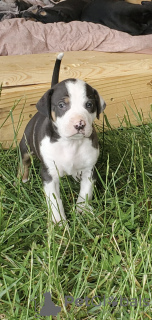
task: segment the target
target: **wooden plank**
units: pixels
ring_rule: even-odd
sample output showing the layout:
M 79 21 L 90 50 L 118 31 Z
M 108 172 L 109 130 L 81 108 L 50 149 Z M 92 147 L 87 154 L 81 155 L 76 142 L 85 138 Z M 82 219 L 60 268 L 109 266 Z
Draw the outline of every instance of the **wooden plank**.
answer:
M 105 53 L 82 51 L 84 52 L 66 52 L 66 53 L 62 61 L 60 76 L 60 80 L 71 77 L 83 78 L 86 81 L 94 77 L 100 79 L 102 73 L 102 77 L 110 75 L 114 77 L 123 74 L 130 75 L 136 73 L 136 74 L 143 73 L 143 68 L 146 73 L 151 73 L 151 56 L 149 55 L 117 53 Z M 20 56 L 9 56 L 0 58 L 0 66 L 1 70 L 0 77 L 0 83 L 3 83 L 3 88 L 14 86 L 29 85 L 37 84 L 50 83 L 53 68 L 55 59 L 57 54 L 52 53 L 50 54 L 39 54 Z
M 126 0 L 126 2 L 137 4 L 141 4 L 141 0 Z
M 127 2 L 137 4 L 141 4 L 141 1 L 143 0 L 124 0 Z M 148 0 L 146 1 L 150 1 L 152 0 Z
M 150 55 L 122 53 L 81 52 L 66 52 L 61 65 L 60 80 L 73 77 L 82 79 L 98 90 L 105 100 L 107 104 L 105 112 L 112 126 L 118 127 L 123 120 L 125 112 L 125 105 L 130 116 L 130 119 L 133 124 L 139 124 L 131 109 L 136 110 L 136 106 L 143 113 L 145 123 L 148 118 L 151 111 L 152 99 L 152 59 Z M 17 128 L 22 108 L 24 107 L 22 115 L 22 123 L 16 140 L 20 140 L 27 123 L 36 111 L 35 105 L 44 92 L 49 89 L 51 76 L 55 60 L 57 53 L 49 54 L 1 57 L 0 62 L 1 66 L 0 83 L 3 82 L 3 87 L 0 105 L 0 126 L 4 123 L 0 131 L 0 141 L 3 142 L 4 147 L 8 147 L 12 143 L 14 132 L 11 116 L 4 122 L 11 109 L 14 105 L 14 101 L 20 100 L 16 106 L 12 114 L 14 123 L 14 128 Z M 99 124 L 103 121 L 101 116 L 101 120 L 96 122 Z

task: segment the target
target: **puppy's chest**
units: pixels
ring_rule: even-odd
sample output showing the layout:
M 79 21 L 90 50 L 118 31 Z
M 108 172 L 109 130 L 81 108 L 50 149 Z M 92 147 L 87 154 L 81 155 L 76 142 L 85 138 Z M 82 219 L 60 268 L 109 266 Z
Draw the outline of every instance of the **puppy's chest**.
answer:
M 70 175 L 76 175 L 88 167 L 94 166 L 97 160 L 99 152 L 98 149 L 93 148 L 91 140 L 87 139 L 79 140 L 74 140 L 66 141 L 61 139 L 57 142 L 51 144 L 49 137 L 45 137 L 41 143 L 40 151 L 44 161 L 50 172 L 51 175 L 55 168 L 59 173 L 61 177 L 65 174 Z

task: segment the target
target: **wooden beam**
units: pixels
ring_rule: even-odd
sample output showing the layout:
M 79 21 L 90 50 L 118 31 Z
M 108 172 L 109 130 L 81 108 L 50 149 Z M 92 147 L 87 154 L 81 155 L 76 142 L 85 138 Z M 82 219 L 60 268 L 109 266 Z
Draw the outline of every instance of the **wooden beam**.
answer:
M 124 0 L 127 2 L 135 4 L 141 4 L 141 1 L 143 0 Z M 150 1 L 152 0 L 148 0 L 146 1 Z
M 143 115 L 145 123 L 151 114 L 152 96 L 152 62 L 151 55 L 124 53 L 107 53 L 82 51 L 84 52 L 66 52 L 61 64 L 60 81 L 70 77 L 79 78 L 87 82 L 97 90 L 103 97 L 107 104 L 105 112 L 109 122 L 113 127 L 118 127 L 123 120 L 126 113 L 125 105 L 132 124 L 140 124 L 133 113 L 133 109 L 137 114 L 136 107 Z M 1 57 L 1 64 L 0 83 L 3 83 L 3 87 L 0 104 L 0 127 L 4 124 L 0 130 L 0 142 L 2 142 L 4 147 L 8 147 L 12 143 L 14 135 L 14 130 L 18 130 L 18 126 L 20 127 L 17 137 L 18 142 L 21 138 L 25 127 L 27 123 L 36 111 L 35 105 L 39 99 L 50 87 L 52 72 L 57 53 L 51 53 L 45 54 L 18 56 L 11 56 Z M 96 122 L 99 124 L 103 121 L 101 116 L 101 120 Z M 12 113 L 9 111 L 14 108 Z

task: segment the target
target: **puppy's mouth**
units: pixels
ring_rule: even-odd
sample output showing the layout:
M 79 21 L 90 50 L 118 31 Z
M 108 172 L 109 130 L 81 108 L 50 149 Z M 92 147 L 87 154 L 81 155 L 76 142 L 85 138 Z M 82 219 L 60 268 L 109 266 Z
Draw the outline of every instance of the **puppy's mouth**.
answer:
M 92 133 L 92 131 L 87 132 L 83 131 L 85 132 L 77 132 L 71 135 L 67 136 L 67 139 L 71 139 L 72 141 L 72 139 L 76 140 L 85 138 L 89 138 Z
M 68 136 L 69 139 L 83 139 L 85 136 L 85 132 L 83 133 L 78 132 L 72 135 Z
M 77 139 L 81 140 L 85 138 L 89 138 L 92 133 L 93 127 L 88 125 L 84 128 L 76 129 L 78 128 L 69 128 L 69 126 L 66 126 L 65 130 L 61 136 L 65 136 L 64 137 L 67 141 L 68 139 L 70 140 L 74 139 L 75 140 L 79 140 Z

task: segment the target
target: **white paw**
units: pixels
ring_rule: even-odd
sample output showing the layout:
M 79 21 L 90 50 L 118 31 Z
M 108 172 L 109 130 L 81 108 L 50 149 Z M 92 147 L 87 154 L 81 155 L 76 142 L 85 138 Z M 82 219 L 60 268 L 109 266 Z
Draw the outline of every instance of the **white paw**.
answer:
M 77 203 L 77 211 L 80 213 L 89 213 L 94 214 L 93 211 L 93 207 L 88 204 L 89 203 L 82 202 L 81 203 Z
M 51 210 L 51 218 L 53 223 L 55 224 L 59 223 L 59 225 L 62 225 L 66 220 L 65 214 L 63 212 L 61 213 L 57 210 Z
M 25 183 L 30 180 L 26 178 L 27 179 L 22 179 L 22 182 Z
M 58 200 L 59 203 L 58 206 L 53 204 L 49 205 L 48 210 L 49 208 L 50 218 L 51 218 L 50 220 L 55 224 L 63 225 L 66 220 L 66 218 L 63 207 L 61 200 Z

